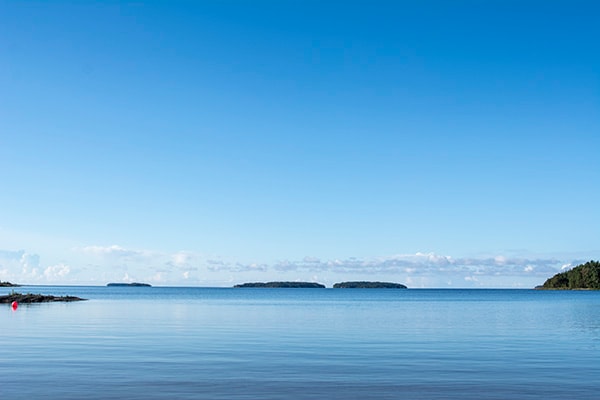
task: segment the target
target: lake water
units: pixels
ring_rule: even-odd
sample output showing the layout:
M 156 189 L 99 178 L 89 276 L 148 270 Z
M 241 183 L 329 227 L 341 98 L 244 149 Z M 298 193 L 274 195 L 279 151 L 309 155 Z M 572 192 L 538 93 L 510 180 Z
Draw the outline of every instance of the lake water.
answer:
M 600 292 L 578 291 L 490 290 L 290 289 L 56 287 L 18 287 L 15 291 L 86 297 L 86 302 L 22 305 L 14 312 L 8 304 L 0 308 L 0 399 L 9 399 L 420 399 L 600 399 Z M 11 288 L 0 288 L 0 294 L 10 293 Z

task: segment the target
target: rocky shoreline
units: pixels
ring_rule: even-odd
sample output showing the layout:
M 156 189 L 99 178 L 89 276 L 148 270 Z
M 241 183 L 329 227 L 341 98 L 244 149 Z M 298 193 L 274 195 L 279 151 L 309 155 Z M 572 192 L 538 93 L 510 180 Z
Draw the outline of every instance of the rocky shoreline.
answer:
M 28 294 L 14 293 L 9 294 L 0 296 L 0 303 L 10 304 L 14 302 L 26 304 L 31 303 L 62 302 L 86 301 L 86 299 L 81 298 L 74 296 L 59 296 L 36 294 L 26 293 Z

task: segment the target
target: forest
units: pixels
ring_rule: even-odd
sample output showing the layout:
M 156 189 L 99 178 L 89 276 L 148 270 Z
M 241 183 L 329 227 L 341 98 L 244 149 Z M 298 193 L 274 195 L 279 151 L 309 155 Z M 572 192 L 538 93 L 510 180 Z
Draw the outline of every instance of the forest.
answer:
M 565 290 L 574 289 L 581 289 L 600 290 L 600 261 L 591 261 L 581 264 L 567 271 L 559 273 L 548 279 L 544 283 L 539 289 L 561 289 Z

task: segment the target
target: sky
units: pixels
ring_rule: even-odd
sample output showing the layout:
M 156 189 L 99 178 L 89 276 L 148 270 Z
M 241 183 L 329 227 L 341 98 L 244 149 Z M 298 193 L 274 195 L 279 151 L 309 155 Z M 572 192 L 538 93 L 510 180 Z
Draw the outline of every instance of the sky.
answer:
M 600 7 L 596 1 L 429 1 L 94 1 L 0 1 L 0 280 L 25 284 L 104 285 L 109 282 L 137 282 L 174 286 L 226 286 L 249 281 L 316 281 L 327 285 L 348 280 L 395 281 L 416 288 L 531 288 L 564 269 L 600 257 Z

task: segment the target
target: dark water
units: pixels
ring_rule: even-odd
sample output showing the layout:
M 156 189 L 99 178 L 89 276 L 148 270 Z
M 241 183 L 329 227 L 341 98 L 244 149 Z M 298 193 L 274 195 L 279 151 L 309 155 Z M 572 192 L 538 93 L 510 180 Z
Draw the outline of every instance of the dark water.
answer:
M 24 287 L 21 292 L 75 295 L 91 299 L 87 302 L 22 305 L 14 312 L 8 304 L 0 308 L 0 399 L 463 399 L 599 399 L 600 391 L 600 292 L 577 292 L 518 290 L 410 290 L 298 289 L 117 288 L 99 287 Z M 1 288 L 0 294 L 10 292 L 10 288 Z

